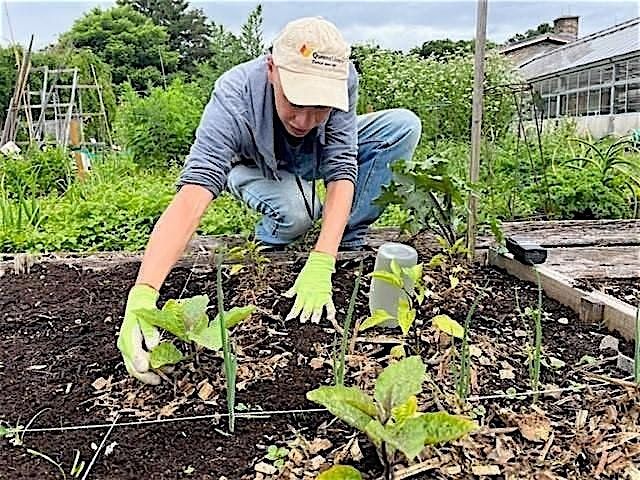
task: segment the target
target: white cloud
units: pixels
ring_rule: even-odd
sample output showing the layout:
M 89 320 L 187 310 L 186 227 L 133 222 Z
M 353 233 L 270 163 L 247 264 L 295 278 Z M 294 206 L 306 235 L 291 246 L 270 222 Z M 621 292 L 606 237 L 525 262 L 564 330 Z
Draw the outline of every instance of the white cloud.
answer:
M 429 40 L 442 39 L 448 38 L 453 40 L 466 39 L 472 39 L 475 27 L 471 25 L 466 28 L 459 26 L 449 28 L 433 26 L 392 23 L 379 26 L 373 26 L 354 24 L 342 29 L 344 37 L 351 43 L 362 43 L 370 41 L 378 44 L 383 48 L 408 50 L 413 47 L 422 45 L 422 43 Z

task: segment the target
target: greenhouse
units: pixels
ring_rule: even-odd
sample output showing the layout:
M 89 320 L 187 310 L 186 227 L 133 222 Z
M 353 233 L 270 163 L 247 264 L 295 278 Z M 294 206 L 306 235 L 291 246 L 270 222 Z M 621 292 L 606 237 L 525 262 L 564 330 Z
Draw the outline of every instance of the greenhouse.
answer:
M 528 81 L 534 84 L 534 88 L 542 97 L 545 118 L 594 116 L 599 118 L 583 119 L 579 122 L 597 136 L 612 133 L 623 134 L 640 126 L 640 18 L 635 18 L 535 57 L 520 65 L 521 72 Z

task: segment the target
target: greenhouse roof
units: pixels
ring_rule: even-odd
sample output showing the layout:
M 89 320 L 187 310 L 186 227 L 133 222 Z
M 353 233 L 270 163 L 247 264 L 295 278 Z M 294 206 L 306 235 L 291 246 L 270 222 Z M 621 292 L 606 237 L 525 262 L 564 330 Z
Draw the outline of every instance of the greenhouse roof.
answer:
M 636 18 L 584 37 L 568 44 L 536 56 L 520 64 L 520 71 L 527 80 L 534 79 L 558 72 L 572 69 L 600 61 L 639 51 L 640 53 L 640 16 Z

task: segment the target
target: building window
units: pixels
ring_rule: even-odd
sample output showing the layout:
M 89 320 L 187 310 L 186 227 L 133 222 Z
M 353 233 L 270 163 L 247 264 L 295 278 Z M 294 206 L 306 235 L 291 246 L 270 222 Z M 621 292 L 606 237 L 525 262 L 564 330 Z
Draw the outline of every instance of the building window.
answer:
M 640 55 L 629 59 L 618 61 L 614 64 L 602 65 L 542 80 L 533 84 L 534 91 L 541 97 L 545 118 L 553 118 L 561 116 L 604 115 L 640 112 Z
M 640 112 L 640 82 L 628 84 L 627 93 L 627 113 Z

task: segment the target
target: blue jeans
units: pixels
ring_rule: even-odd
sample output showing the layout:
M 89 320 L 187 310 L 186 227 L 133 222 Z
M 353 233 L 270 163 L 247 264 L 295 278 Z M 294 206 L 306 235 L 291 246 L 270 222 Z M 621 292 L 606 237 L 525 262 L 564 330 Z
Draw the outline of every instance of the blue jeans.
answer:
M 391 109 L 357 116 L 358 136 L 358 177 L 352 207 L 341 245 L 344 249 L 365 245 L 368 227 L 381 215 L 381 208 L 372 203 L 380 194 L 383 185 L 389 185 L 391 178 L 390 164 L 399 159 L 411 160 L 421 134 L 421 121 L 414 113 L 404 109 Z M 238 165 L 230 171 L 227 181 L 228 189 L 233 195 L 264 216 L 256 226 L 256 239 L 267 244 L 278 245 L 288 244 L 299 238 L 312 226 L 313 222 L 309 215 L 312 201 L 313 157 L 303 157 L 287 162 L 295 167 L 295 172 L 278 170 L 280 181 L 266 179 L 256 167 Z M 320 219 L 322 208 L 316 194 L 313 216 Z M 295 174 L 302 178 L 299 186 Z

